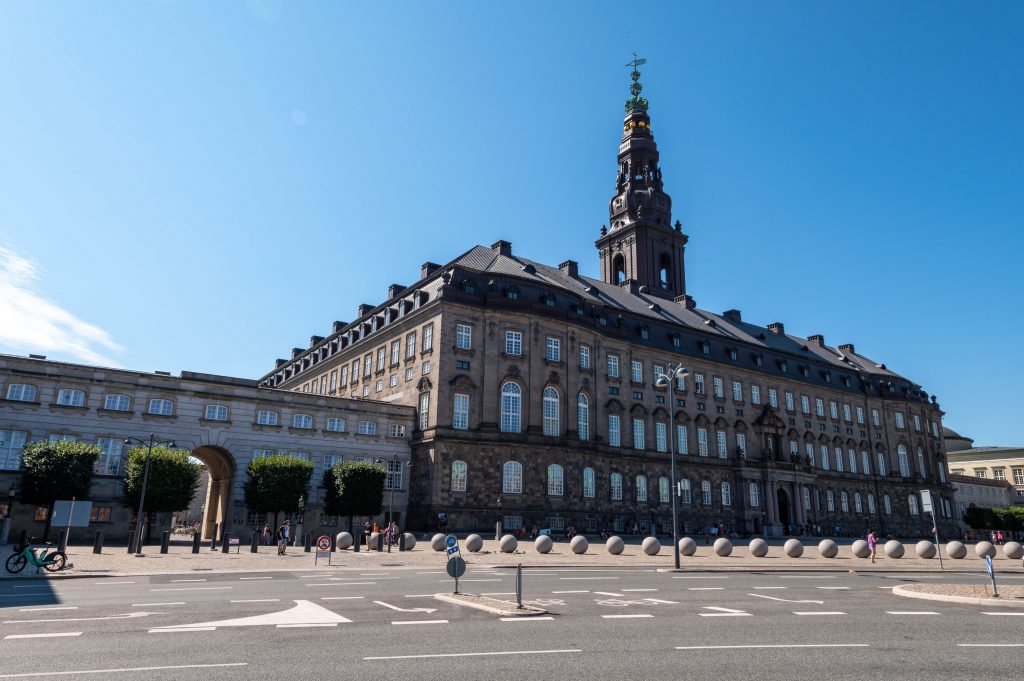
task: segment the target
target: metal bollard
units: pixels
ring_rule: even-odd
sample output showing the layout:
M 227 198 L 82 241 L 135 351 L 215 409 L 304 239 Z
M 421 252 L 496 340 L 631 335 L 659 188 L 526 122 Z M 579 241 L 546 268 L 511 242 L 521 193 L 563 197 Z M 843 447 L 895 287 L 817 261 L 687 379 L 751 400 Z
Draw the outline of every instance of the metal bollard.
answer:
M 330 549 L 332 553 L 337 551 L 337 542 L 336 537 L 337 537 L 336 533 L 331 532 L 331 547 Z
M 217 541 L 218 533 L 220 525 L 215 522 L 211 536 L 211 540 L 210 551 L 216 551 L 217 547 Z
M 135 535 L 134 531 L 131 531 L 128 538 L 128 548 L 127 552 L 130 554 L 134 554 L 136 551 L 136 543 L 137 539 Z
M 250 551 L 252 553 L 258 553 L 258 548 L 260 532 L 258 530 L 254 530 L 252 533 Z
M 313 541 L 313 537 L 312 532 L 308 532 L 305 536 L 304 543 L 304 552 L 311 552 L 312 543 Z
M 102 531 L 97 531 L 94 539 L 93 554 L 102 554 L 103 542 L 104 536 Z
M 516 592 L 517 608 L 523 608 L 522 599 L 522 563 L 517 564 L 516 579 L 516 585 L 515 583 Z
M 167 554 L 169 550 L 170 531 L 162 531 L 160 553 L 163 554 Z
M 382 532 L 379 532 L 376 546 L 376 550 L 379 552 L 383 551 L 384 540 L 384 536 Z
M 58 550 L 62 552 L 66 551 L 67 547 L 70 528 L 66 528 L 60 532 L 60 536 L 58 542 Z
M 399 547 L 399 551 L 402 552 L 406 550 L 406 546 L 405 533 L 403 532 L 399 534 L 399 539 L 398 543 Z
M 501 521 L 496 521 L 495 537 L 495 541 L 499 541 L 501 539 L 502 531 L 502 525 Z
M 197 555 L 200 551 L 201 543 L 201 533 L 198 531 L 194 531 L 193 536 L 192 553 Z
M 357 533 L 353 533 L 353 552 L 360 552 L 361 534 Z
M 229 554 L 230 544 L 230 537 L 229 533 L 225 532 L 222 539 L 222 553 Z

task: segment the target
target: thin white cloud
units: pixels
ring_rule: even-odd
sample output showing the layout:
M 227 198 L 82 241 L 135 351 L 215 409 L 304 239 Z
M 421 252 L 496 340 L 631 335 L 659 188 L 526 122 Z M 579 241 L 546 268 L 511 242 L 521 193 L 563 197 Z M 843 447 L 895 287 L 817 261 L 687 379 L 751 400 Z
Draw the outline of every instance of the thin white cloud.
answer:
M 114 366 L 118 364 L 104 352 L 116 353 L 123 350 L 106 331 L 77 317 L 38 292 L 35 287 L 40 278 L 39 270 L 35 263 L 0 245 L 0 346 L 10 352 L 55 353 L 90 363 Z

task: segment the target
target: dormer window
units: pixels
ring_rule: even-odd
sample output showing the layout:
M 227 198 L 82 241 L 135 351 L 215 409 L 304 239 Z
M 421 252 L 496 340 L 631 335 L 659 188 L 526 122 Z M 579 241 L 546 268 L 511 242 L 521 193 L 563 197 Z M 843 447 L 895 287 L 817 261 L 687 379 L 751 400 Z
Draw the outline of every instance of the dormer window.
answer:
M 462 281 L 462 290 L 469 294 L 476 294 L 477 290 L 476 284 L 472 280 L 466 279 Z
M 671 343 L 674 348 L 681 348 L 681 338 L 679 334 L 671 334 L 670 339 Z
M 778 360 L 777 364 L 780 370 L 780 371 L 784 373 L 788 371 L 788 363 L 784 360 Z
M 555 307 L 555 302 L 556 304 L 555 297 L 551 294 L 544 294 L 541 299 L 545 306 L 550 307 Z
M 831 382 L 831 372 L 829 371 L 822 371 L 821 374 L 825 382 Z
M 805 365 L 805 366 L 800 367 L 800 372 L 803 377 L 809 377 L 810 371 L 809 367 Z
M 649 340 L 649 328 L 645 325 L 638 328 L 641 339 L 645 340 Z
M 753 354 L 752 357 L 754 364 L 759 367 L 763 365 L 763 355 L 759 354 Z
M 699 345 L 700 349 L 703 354 L 710 354 L 710 343 L 706 341 L 699 341 Z
M 737 350 L 734 348 L 726 348 L 726 354 L 729 359 L 735 361 L 738 357 Z
M 506 288 L 505 293 L 506 298 L 510 300 L 519 300 L 519 289 L 515 286 Z

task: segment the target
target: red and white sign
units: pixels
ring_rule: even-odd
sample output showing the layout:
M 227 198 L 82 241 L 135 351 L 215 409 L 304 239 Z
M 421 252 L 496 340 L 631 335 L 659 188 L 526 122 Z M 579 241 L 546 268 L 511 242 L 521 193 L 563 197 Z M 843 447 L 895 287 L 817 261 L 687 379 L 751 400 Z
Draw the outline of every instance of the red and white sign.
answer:
M 317 540 L 316 544 L 319 551 L 329 551 L 331 546 L 331 540 L 329 536 L 321 536 Z

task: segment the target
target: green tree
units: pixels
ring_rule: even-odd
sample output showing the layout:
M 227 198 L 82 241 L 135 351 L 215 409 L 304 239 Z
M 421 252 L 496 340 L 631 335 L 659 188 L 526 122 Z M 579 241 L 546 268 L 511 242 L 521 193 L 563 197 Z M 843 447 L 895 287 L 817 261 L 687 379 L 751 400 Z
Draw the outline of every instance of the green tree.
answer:
M 192 461 L 188 451 L 159 446 L 152 449 L 149 477 L 145 495 L 146 533 L 148 541 L 154 514 L 178 511 L 188 508 L 196 493 L 203 465 Z M 123 483 L 124 498 L 129 507 L 138 512 L 143 485 L 148 447 L 133 447 L 127 454 Z
M 94 474 L 95 464 L 101 453 L 97 445 L 63 440 L 54 442 L 42 441 L 30 443 L 24 447 L 22 455 L 23 474 L 21 496 L 21 502 L 47 507 L 46 523 L 42 539 L 47 539 L 51 523 L 54 501 L 75 499 L 84 500 L 89 498 Z
M 372 516 L 380 513 L 383 506 L 383 498 L 387 472 L 383 466 L 354 461 L 342 461 L 325 471 L 323 478 L 323 484 L 325 491 L 324 505 L 326 514 L 348 517 L 349 532 L 354 532 L 352 524 L 354 516 Z
M 279 513 L 289 513 L 297 511 L 299 498 L 307 494 L 310 480 L 313 472 L 313 466 L 310 462 L 284 455 L 277 454 L 270 456 L 252 459 L 247 468 L 247 479 L 243 488 L 247 508 L 253 513 L 274 513 L 274 527 L 276 527 Z
M 992 527 L 994 520 L 992 509 L 988 508 L 982 508 L 974 506 L 970 506 L 966 510 L 963 517 L 964 522 L 973 529 L 978 530 Z

